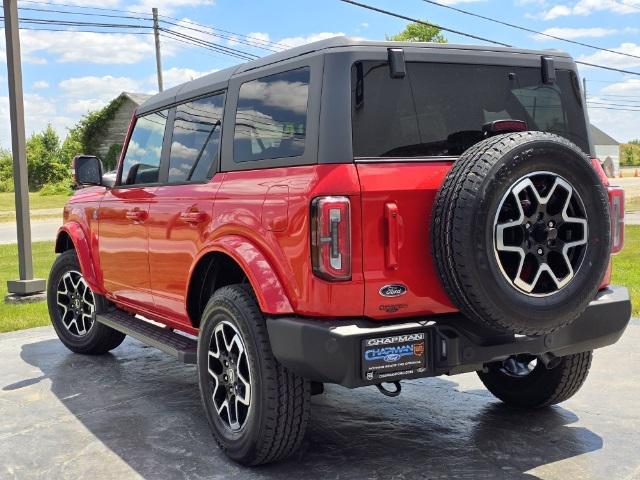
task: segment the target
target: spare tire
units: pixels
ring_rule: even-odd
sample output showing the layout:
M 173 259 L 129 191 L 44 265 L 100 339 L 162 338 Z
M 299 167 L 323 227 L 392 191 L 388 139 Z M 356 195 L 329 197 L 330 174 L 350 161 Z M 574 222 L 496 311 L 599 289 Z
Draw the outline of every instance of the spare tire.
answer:
M 537 132 L 521 132 L 500 135 L 483 140 L 469 149 L 454 163 L 435 199 L 431 229 L 431 248 L 441 282 L 453 302 L 462 313 L 479 324 L 504 332 L 531 335 L 547 334 L 570 323 L 583 312 L 598 290 L 609 263 L 610 233 L 608 195 L 588 156 L 568 140 L 552 134 Z

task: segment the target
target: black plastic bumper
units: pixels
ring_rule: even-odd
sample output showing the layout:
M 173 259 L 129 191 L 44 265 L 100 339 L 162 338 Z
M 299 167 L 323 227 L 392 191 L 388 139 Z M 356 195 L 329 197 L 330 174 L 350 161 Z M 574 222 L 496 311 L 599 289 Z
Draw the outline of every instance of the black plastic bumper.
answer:
M 273 318 L 266 320 L 273 352 L 278 361 L 296 374 L 314 381 L 339 384 L 351 388 L 389 381 L 461 373 L 480 369 L 484 364 L 504 359 L 512 355 L 525 353 L 537 355 L 545 353 L 561 356 L 592 350 L 613 344 L 620 338 L 630 320 L 631 304 L 627 289 L 623 287 L 609 287 L 599 293 L 580 317 L 568 326 L 545 336 L 523 336 L 505 335 L 478 326 L 460 314 L 420 318 L 395 323 L 379 322 L 364 319 L 346 320 L 335 320 L 300 318 Z M 386 361 L 395 361 L 395 371 L 381 371 L 371 372 L 371 368 L 387 368 Z M 378 354 L 378 359 L 372 362 L 370 358 Z M 402 363 L 407 357 L 410 361 Z

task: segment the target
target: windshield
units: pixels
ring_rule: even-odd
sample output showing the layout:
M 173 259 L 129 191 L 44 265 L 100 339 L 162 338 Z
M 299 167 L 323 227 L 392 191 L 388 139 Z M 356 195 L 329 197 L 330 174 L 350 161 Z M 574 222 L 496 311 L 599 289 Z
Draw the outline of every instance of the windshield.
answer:
M 529 129 L 555 133 L 575 143 L 585 152 L 590 152 L 584 112 L 576 76 L 569 70 L 558 70 L 555 84 L 543 84 L 540 68 L 414 62 L 407 63 L 407 76 L 403 79 L 391 79 L 388 62 L 364 61 L 355 63 L 352 69 L 352 103 L 353 147 L 354 157 L 395 157 L 458 156 L 471 146 L 483 139 L 482 126 L 495 120 L 513 119 L 525 121 Z

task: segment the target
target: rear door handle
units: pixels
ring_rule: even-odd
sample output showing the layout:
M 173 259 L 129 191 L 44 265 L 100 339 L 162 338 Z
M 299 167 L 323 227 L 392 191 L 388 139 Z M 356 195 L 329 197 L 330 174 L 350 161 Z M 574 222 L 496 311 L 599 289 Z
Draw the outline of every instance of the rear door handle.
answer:
M 205 212 L 193 211 L 185 212 L 180 214 L 180 219 L 185 222 L 193 225 L 203 223 L 208 220 L 208 216 Z
M 387 243 L 385 251 L 385 262 L 388 269 L 396 270 L 399 266 L 400 228 L 399 224 L 400 222 L 397 204 L 393 202 L 389 202 L 385 204 L 384 212 L 387 229 Z
M 134 210 L 128 210 L 125 214 L 126 218 L 132 221 L 137 222 L 143 222 L 146 220 L 147 216 L 147 211 L 136 208 L 132 209 Z

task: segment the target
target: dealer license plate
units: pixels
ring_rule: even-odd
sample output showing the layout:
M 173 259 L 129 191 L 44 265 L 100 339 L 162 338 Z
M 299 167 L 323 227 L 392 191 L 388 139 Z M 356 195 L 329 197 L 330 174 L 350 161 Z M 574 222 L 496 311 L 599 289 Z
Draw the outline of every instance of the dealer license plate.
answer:
M 370 338 L 362 340 L 362 372 L 363 378 L 369 381 L 379 380 L 384 381 L 393 377 L 407 376 L 426 371 L 426 348 L 425 335 L 422 331 L 418 333 L 411 333 L 378 338 Z

